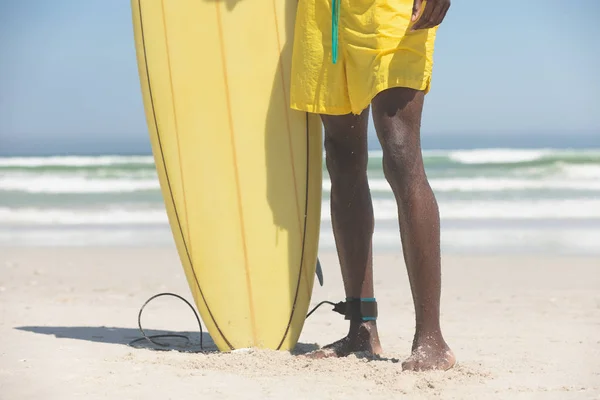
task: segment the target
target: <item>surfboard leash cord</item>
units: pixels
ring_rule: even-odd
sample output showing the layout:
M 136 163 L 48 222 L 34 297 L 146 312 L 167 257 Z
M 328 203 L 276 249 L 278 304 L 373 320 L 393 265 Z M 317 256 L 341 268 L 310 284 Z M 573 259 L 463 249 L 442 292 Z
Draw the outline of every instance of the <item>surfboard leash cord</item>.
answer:
M 180 338 L 185 339 L 189 344 L 190 340 L 189 337 L 181 334 L 167 334 L 147 335 L 142 326 L 141 320 L 142 314 L 146 306 L 153 300 L 159 297 L 166 296 L 173 296 L 185 302 L 193 312 L 199 327 L 200 337 L 200 347 L 201 351 L 204 350 L 203 343 L 203 330 L 199 315 L 191 303 L 181 296 L 170 292 L 164 292 L 152 296 L 143 304 L 138 313 L 138 326 L 143 336 L 132 340 L 127 344 L 133 348 L 135 343 L 145 340 L 154 345 L 160 347 L 165 348 L 169 347 L 169 344 L 160 343 L 155 341 L 154 339 L 171 337 L 169 338 Z M 341 314 L 345 314 L 347 301 L 342 301 L 335 303 L 326 300 L 319 303 L 307 314 L 306 318 L 308 318 L 320 307 L 325 304 L 333 305 L 333 311 Z
M 346 320 L 353 320 L 358 319 L 364 321 L 373 321 L 377 319 L 378 312 L 377 309 L 377 303 L 375 298 L 346 298 L 346 300 L 335 303 L 328 301 L 323 301 L 319 303 L 308 313 L 307 318 L 321 306 L 324 304 L 328 304 L 333 306 L 332 311 L 344 315 Z
M 200 347 L 201 351 L 204 350 L 203 345 L 203 331 L 201 322 L 198 314 L 191 303 L 181 296 L 173 293 L 163 292 L 152 296 L 143 304 L 138 313 L 138 326 L 143 336 L 133 340 L 128 343 L 129 346 L 134 347 L 133 344 L 143 340 L 145 340 L 156 346 L 166 348 L 170 345 L 157 342 L 153 339 L 170 337 L 173 338 L 184 338 L 189 344 L 190 340 L 189 337 L 179 334 L 169 334 L 147 335 L 142 327 L 141 320 L 142 313 L 149 302 L 159 297 L 166 296 L 173 296 L 185 302 L 190 308 L 194 314 L 195 317 L 198 324 L 200 335 Z
M 132 347 L 136 343 L 145 340 L 154 345 L 160 347 L 165 348 L 169 347 L 169 344 L 159 343 L 153 339 L 172 337 L 170 338 L 180 338 L 185 339 L 189 344 L 190 340 L 189 337 L 179 334 L 167 334 L 147 335 L 142 326 L 141 319 L 142 314 L 146 306 L 153 300 L 159 297 L 166 296 L 173 296 L 185 302 L 192 311 L 198 324 L 200 335 L 200 350 L 204 351 L 203 342 L 203 328 L 198 314 L 191 303 L 181 296 L 170 292 L 164 292 L 152 296 L 143 304 L 138 313 L 138 326 L 143 336 L 129 342 L 128 345 Z M 376 307 L 375 299 L 346 299 L 346 301 L 341 301 L 336 303 L 325 300 L 317 304 L 305 317 L 308 318 L 320 307 L 325 304 L 333 305 L 333 311 L 346 316 L 346 319 L 349 319 L 350 314 L 354 314 L 348 306 L 357 301 L 361 304 L 365 302 L 371 303 Z M 377 312 L 375 307 L 375 310 L 370 310 L 366 313 L 358 311 L 361 315 L 363 320 L 370 320 L 376 318 Z
M 147 335 L 142 326 L 141 319 L 145 307 L 153 300 L 159 297 L 166 296 L 172 296 L 184 301 L 193 312 L 199 328 L 200 336 L 200 350 L 204 351 L 203 342 L 203 330 L 200 318 L 193 305 L 187 300 L 181 296 L 170 292 L 164 292 L 151 296 L 141 307 L 138 314 L 138 324 L 142 337 L 136 338 L 127 344 L 132 347 L 136 343 L 144 340 L 158 347 L 166 348 L 171 345 L 158 342 L 153 339 L 162 338 L 180 338 L 185 339 L 187 343 L 191 342 L 188 336 L 177 334 L 167 334 Z M 353 299 L 347 298 L 346 301 L 341 301 L 336 303 L 326 300 L 319 303 L 307 313 L 306 318 L 308 318 L 320 307 L 325 304 L 333 305 L 332 311 L 348 316 L 350 312 L 348 306 L 357 300 L 361 303 L 366 300 L 370 300 L 374 301 L 374 299 Z M 317 257 L 317 269 L 316 274 L 322 287 L 323 284 L 323 275 L 319 259 Z

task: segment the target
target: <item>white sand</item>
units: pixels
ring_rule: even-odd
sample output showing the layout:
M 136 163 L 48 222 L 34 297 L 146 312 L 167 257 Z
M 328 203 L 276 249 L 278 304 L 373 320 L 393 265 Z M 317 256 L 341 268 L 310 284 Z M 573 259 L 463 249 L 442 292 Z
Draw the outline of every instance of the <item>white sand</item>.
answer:
M 343 359 L 308 360 L 282 352 L 258 351 L 204 354 L 131 348 L 125 344 L 139 335 L 136 316 L 142 303 L 153 294 L 169 290 L 192 300 L 173 247 L 154 249 L 135 248 L 51 249 L 0 249 L 0 400 L 51 399 L 206 399 L 210 398 L 279 399 L 355 399 L 361 397 L 380 399 L 600 399 L 600 258 L 483 257 L 452 256 L 444 258 L 443 305 L 443 328 L 446 339 L 458 357 L 458 366 L 449 372 L 403 373 L 399 362 L 409 355 L 414 319 L 410 293 L 401 256 L 381 255 L 376 258 L 376 293 L 380 310 L 379 326 L 385 353 L 383 360 L 369 360 L 353 356 Z M 150 304 L 144 315 L 144 328 L 159 330 L 195 332 L 195 319 L 185 304 L 174 298 L 161 298 Z M 310 350 L 314 342 L 322 346 L 345 335 L 346 322 L 326 304 L 307 320 L 301 339 L 300 350 Z M 334 254 L 321 255 L 325 276 L 325 287 L 316 286 L 312 303 L 324 300 L 339 301 L 343 296 L 337 263 Z

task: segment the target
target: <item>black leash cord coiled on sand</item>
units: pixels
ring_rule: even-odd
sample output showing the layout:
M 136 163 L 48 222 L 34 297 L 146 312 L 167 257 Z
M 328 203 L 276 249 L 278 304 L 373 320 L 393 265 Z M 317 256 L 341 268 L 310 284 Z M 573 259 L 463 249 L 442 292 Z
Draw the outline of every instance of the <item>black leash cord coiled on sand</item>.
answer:
M 163 347 L 167 347 L 170 345 L 156 342 L 153 339 L 169 337 L 176 337 L 185 339 L 189 342 L 191 341 L 187 336 L 178 334 L 168 334 L 152 335 L 148 336 L 145 332 L 142 327 L 141 320 L 141 316 L 146 305 L 151 301 L 156 298 L 163 296 L 172 296 L 178 298 L 186 303 L 190 307 L 193 312 L 198 324 L 200 333 L 200 349 L 203 350 L 203 331 L 199 316 L 198 315 L 192 304 L 182 297 L 176 294 L 172 293 L 160 293 L 151 297 L 144 303 L 139 312 L 138 317 L 138 325 L 143 337 L 135 339 L 128 344 L 132 346 L 133 344 L 142 340 L 146 340 L 152 344 L 156 346 Z
M 169 347 L 169 345 L 156 342 L 152 339 L 171 337 L 176 337 L 186 339 L 188 343 L 190 340 L 187 336 L 178 334 L 172 334 L 146 335 L 141 323 L 141 318 L 143 311 L 149 302 L 156 298 L 163 296 L 172 296 L 178 298 L 186 303 L 190 307 L 193 312 L 198 324 L 200 333 L 200 349 L 203 350 L 203 331 L 199 316 L 192 304 L 182 297 L 176 294 L 166 292 L 157 294 L 149 298 L 141 307 L 138 316 L 138 325 L 143 337 L 137 338 L 128 343 L 134 348 L 133 344 L 140 341 L 145 340 L 156 346 L 163 347 Z M 339 309 L 343 302 L 335 303 L 328 301 L 322 301 L 315 306 L 307 315 L 306 318 L 310 317 L 311 314 L 315 312 L 318 308 L 324 304 L 329 304 L 334 306 L 334 311 L 340 312 Z
M 152 339 L 171 337 L 184 338 L 189 344 L 190 340 L 187 336 L 178 334 L 164 334 L 147 336 L 142 327 L 141 318 L 144 309 L 149 302 L 156 298 L 163 296 L 171 296 L 176 297 L 185 302 L 192 310 L 199 326 L 200 336 L 200 349 L 203 350 L 203 330 L 199 316 L 192 304 L 182 297 L 173 293 L 166 292 L 157 294 L 149 298 L 142 306 L 138 315 L 138 326 L 143 336 L 144 337 L 133 339 L 128 345 L 134 347 L 133 344 L 143 340 L 145 340 L 156 346 L 163 347 L 169 347 L 169 345 L 156 342 Z M 321 306 L 324 304 L 329 304 L 334 306 L 333 311 L 344 313 L 340 307 L 343 307 L 343 302 L 337 303 L 338 304 L 328 301 L 323 301 L 318 304 L 307 314 L 306 319 Z M 316 274 L 321 286 L 323 286 L 323 274 L 321 265 L 319 260 L 317 257 Z

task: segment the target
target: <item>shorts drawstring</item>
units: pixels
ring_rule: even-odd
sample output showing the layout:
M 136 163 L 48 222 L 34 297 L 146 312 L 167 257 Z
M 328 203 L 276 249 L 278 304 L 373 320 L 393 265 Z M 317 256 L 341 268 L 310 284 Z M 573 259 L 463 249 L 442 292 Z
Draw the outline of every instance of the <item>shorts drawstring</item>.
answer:
M 338 45 L 338 32 L 339 16 L 340 0 L 332 0 L 332 61 L 335 65 L 337 61 Z

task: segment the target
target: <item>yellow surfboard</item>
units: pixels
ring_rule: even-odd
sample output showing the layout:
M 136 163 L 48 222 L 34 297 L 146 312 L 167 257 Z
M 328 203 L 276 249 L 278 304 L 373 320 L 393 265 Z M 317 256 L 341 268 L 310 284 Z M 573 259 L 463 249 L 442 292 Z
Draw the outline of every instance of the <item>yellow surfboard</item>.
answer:
M 133 21 L 139 74 L 154 158 L 173 235 L 196 306 L 217 347 L 223 351 L 250 347 L 287 350 L 295 346 L 303 326 L 313 288 L 320 226 L 322 171 L 322 132 L 319 117 L 289 109 L 289 96 L 291 60 L 296 2 L 285 0 L 132 0 Z

